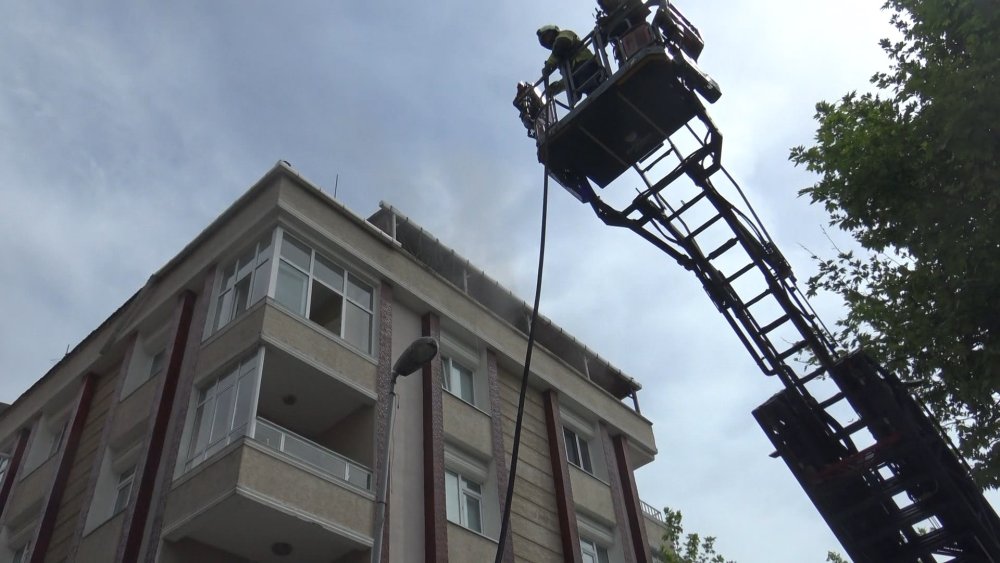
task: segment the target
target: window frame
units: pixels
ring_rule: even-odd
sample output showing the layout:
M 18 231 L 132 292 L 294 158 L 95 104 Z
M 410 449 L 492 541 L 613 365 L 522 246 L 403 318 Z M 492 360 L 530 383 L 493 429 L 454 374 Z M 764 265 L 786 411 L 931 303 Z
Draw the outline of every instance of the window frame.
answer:
M 376 310 L 378 299 L 377 285 L 325 252 L 320 250 L 305 237 L 290 232 L 279 226 L 275 244 L 274 264 L 269 294 L 277 305 L 302 318 L 369 356 L 373 354 L 375 344 L 377 315 Z M 311 317 L 314 304 L 314 289 L 317 284 L 340 298 L 339 327 L 337 332 Z M 297 307 L 282 301 L 278 294 L 282 267 L 291 268 L 292 273 L 304 276 L 305 287 Z M 353 342 L 349 318 L 353 310 L 352 306 L 361 312 L 367 320 L 368 330 L 363 343 Z M 341 283 L 339 288 L 333 286 L 330 282 L 317 275 L 317 265 L 321 262 L 325 262 L 340 270 Z M 298 250 L 308 250 L 308 271 L 300 264 L 293 263 L 293 257 L 282 255 L 288 238 L 290 246 L 299 246 Z M 364 304 L 351 294 L 351 284 L 368 293 L 368 304 Z
M 484 534 L 484 484 L 473 479 L 456 470 L 450 468 L 445 470 L 446 520 L 479 534 Z M 475 500 L 477 507 L 477 517 L 478 529 L 472 527 L 469 517 L 468 509 L 469 500 Z M 457 519 L 453 519 L 450 508 L 453 504 L 448 500 L 453 494 L 458 495 L 455 499 L 458 511 Z M 455 477 L 455 488 L 449 486 L 449 476 Z M 468 484 L 473 484 L 478 490 L 471 489 Z
M 147 331 L 141 331 L 133 346 L 132 354 L 122 386 L 119 400 L 124 400 L 146 383 L 166 371 L 169 358 L 168 334 L 170 325 L 164 324 L 158 328 Z
M 214 334 L 230 324 L 241 316 L 255 304 L 270 295 L 273 278 L 272 273 L 277 243 L 277 229 L 273 227 L 255 238 L 254 243 L 238 252 L 235 258 L 226 262 L 224 267 L 217 270 L 216 288 L 213 292 L 212 311 L 207 321 L 209 329 L 206 334 Z M 246 284 L 245 296 L 241 297 L 243 305 L 237 307 L 236 298 L 238 288 L 245 280 Z M 252 253 L 254 255 L 247 261 L 242 260 Z
M 157 352 L 153 353 L 149 360 L 148 366 L 146 372 L 145 380 L 147 381 L 157 376 L 166 369 L 167 351 L 166 345 L 162 345 Z
M 589 439 L 582 436 L 576 429 L 572 428 L 564 423 L 563 426 L 563 433 L 566 450 L 566 458 L 568 463 L 591 475 L 595 475 L 593 458 L 590 451 Z M 576 461 L 572 458 L 576 456 Z
M 488 400 L 486 396 L 486 386 L 483 364 L 483 353 L 478 346 L 470 345 L 467 340 L 458 338 L 450 328 L 443 327 L 439 335 L 442 388 L 456 398 L 484 412 L 484 405 Z M 464 389 L 465 385 L 461 384 L 461 373 L 455 374 L 455 367 L 468 372 L 468 392 Z
M 69 418 L 68 416 L 60 423 L 58 423 L 58 429 L 52 435 L 52 443 L 51 441 L 49 452 L 45 459 L 50 458 L 58 454 L 61 450 L 65 441 L 69 423 Z
M 8 471 L 10 471 L 13 454 L 11 447 L 10 446 L 0 449 L 0 486 L 1 488 L 7 476 Z
M 253 435 L 255 424 L 262 369 L 264 360 L 264 346 L 244 355 L 195 384 L 198 389 L 193 393 L 189 419 L 186 425 L 185 455 L 180 459 L 182 473 L 189 471 L 211 458 L 230 444 L 244 436 Z M 230 405 L 226 406 L 225 421 L 227 429 L 214 440 L 216 423 L 218 418 L 220 397 L 232 390 Z M 246 400 L 245 420 L 237 424 L 240 411 L 242 385 L 249 385 L 248 395 L 242 397 Z M 199 445 L 203 423 L 206 419 L 209 424 L 204 444 Z M 225 383 L 225 387 L 220 389 L 220 383 Z M 212 406 L 209 414 L 208 405 Z M 231 377 L 232 381 L 225 381 Z
M 594 540 L 588 536 L 580 535 L 579 539 L 581 551 L 582 561 L 585 563 L 589 562 L 594 563 L 610 563 L 610 557 L 609 549 L 601 543 Z
M 111 513 L 112 517 L 127 508 L 131 502 L 134 489 L 137 464 L 132 464 L 124 470 L 117 473 L 118 478 L 114 491 L 114 500 Z M 124 502 L 119 505 L 119 501 L 122 497 L 121 492 L 127 488 Z
M 137 437 L 134 441 L 109 444 L 102 456 L 100 467 L 94 486 L 93 493 L 86 516 L 82 534 L 87 535 L 101 525 L 115 517 L 126 509 L 133 502 L 138 482 L 141 457 L 143 451 L 142 442 Z M 120 492 L 128 486 L 127 499 L 119 505 Z
M 54 408 L 44 409 L 40 415 L 35 418 L 32 424 L 31 436 L 18 475 L 18 481 L 24 480 L 38 468 L 59 454 L 65 442 L 69 431 L 68 426 L 74 410 L 74 404 L 71 400 Z
M 453 396 L 471 405 L 475 406 L 475 396 L 476 387 L 475 380 L 476 370 L 468 367 L 460 361 L 456 361 L 453 355 L 446 352 L 441 355 L 442 371 L 442 385 L 443 389 Z M 468 374 L 468 397 L 465 396 L 466 386 L 462 384 L 461 370 L 465 370 Z

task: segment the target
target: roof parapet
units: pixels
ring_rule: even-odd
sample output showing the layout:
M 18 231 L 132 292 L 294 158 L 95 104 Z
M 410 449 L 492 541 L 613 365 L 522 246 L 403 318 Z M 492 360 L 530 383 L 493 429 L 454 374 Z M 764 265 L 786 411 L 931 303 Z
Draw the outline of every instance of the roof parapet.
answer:
M 471 298 L 493 312 L 520 332 L 527 336 L 532 309 L 528 304 L 414 222 L 390 204 L 381 201 L 378 209 L 367 221 L 387 234 L 415 259 L 435 272 Z M 642 385 L 622 372 L 543 315 L 539 315 L 535 338 L 538 343 L 587 378 L 620 400 L 633 395 Z

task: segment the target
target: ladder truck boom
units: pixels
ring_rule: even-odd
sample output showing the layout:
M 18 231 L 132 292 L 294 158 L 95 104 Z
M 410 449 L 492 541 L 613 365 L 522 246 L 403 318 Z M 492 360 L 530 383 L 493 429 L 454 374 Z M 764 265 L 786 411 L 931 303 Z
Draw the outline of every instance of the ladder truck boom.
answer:
M 696 28 L 665 0 L 602 2 L 594 30 L 583 39 L 581 49 L 592 49 L 593 57 L 584 65 L 561 64 L 561 88 L 555 89 L 549 72 L 533 83 L 519 83 L 514 103 L 548 175 L 595 212 L 606 225 L 630 229 L 694 274 L 760 369 L 781 382 L 784 389 L 753 410 L 753 416 L 851 558 L 857 563 L 912 562 L 1000 562 L 1000 520 L 971 477 L 970 470 L 931 415 L 898 378 L 861 351 L 842 352 L 808 304 L 790 268 L 721 161 L 722 135 L 707 113 L 704 102 L 716 102 L 721 91 L 695 63 L 704 44 Z M 630 181 L 636 192 L 622 189 Z

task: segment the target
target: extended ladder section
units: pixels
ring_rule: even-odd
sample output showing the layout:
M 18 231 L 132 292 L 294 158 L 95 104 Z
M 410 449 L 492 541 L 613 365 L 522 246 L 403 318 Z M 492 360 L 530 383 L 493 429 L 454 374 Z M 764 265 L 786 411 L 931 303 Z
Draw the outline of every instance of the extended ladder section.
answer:
M 573 77 L 580 69 L 562 68 L 566 89 L 556 97 L 546 91 L 550 77 L 520 85 L 514 102 L 549 174 L 609 225 L 628 228 L 692 271 L 763 373 L 779 378 L 785 389 L 754 410 L 754 416 L 855 563 L 962 561 L 1000 562 L 1000 521 L 941 429 L 895 376 L 885 372 L 863 353 L 842 354 L 799 290 L 789 265 L 773 243 L 738 186 L 721 166 L 722 138 L 700 99 L 717 100 L 718 87 L 695 66 L 691 45 L 701 43 L 696 30 L 673 8 L 661 3 L 620 2 L 617 12 L 599 15 L 598 27 L 585 38 L 583 48 L 592 49 L 602 68 L 578 78 L 597 82 L 581 89 Z M 719 179 L 729 198 L 714 185 Z

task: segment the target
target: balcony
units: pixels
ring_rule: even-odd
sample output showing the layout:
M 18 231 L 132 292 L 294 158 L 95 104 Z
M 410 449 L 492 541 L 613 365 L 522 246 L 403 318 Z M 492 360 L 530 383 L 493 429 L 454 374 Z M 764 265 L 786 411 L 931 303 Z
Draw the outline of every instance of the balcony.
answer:
M 367 468 L 374 464 L 374 426 L 375 398 L 349 381 L 314 364 L 305 362 L 292 352 L 273 346 L 265 349 L 256 415 L 258 423 L 253 435 L 257 441 L 365 490 L 371 489 L 371 475 Z
M 339 454 L 297 435 L 262 418 L 258 418 L 253 437 L 256 441 L 287 455 L 320 471 L 327 475 L 365 491 L 371 492 L 373 487 L 372 472 L 365 467 Z
M 645 518 L 651 519 L 663 525 L 665 525 L 664 517 L 661 511 L 657 509 L 645 502 L 640 500 L 642 512 Z
M 338 475 L 321 470 L 319 465 L 330 464 L 330 452 L 265 423 L 260 426 L 262 438 L 285 444 L 285 452 L 247 437 L 240 438 L 178 479 L 169 495 L 164 518 L 165 560 L 182 561 L 196 556 L 206 560 L 217 560 L 226 554 L 261 563 L 288 561 L 275 554 L 275 545 L 286 544 L 291 550 L 292 560 L 305 563 L 326 563 L 351 560 L 370 550 L 374 497 L 351 481 L 370 480 L 365 469 L 338 456 L 333 466 L 343 462 L 344 472 Z M 312 461 L 299 459 L 300 454 Z
M 199 378 L 192 402 L 192 415 L 183 449 L 186 454 L 168 498 L 164 521 L 165 561 L 224 560 L 231 556 L 260 563 L 286 561 L 326 563 L 353 561 L 370 550 L 374 504 L 372 471 L 374 443 L 374 395 L 337 369 L 275 341 L 244 354 Z M 278 555 L 290 547 L 291 558 Z

